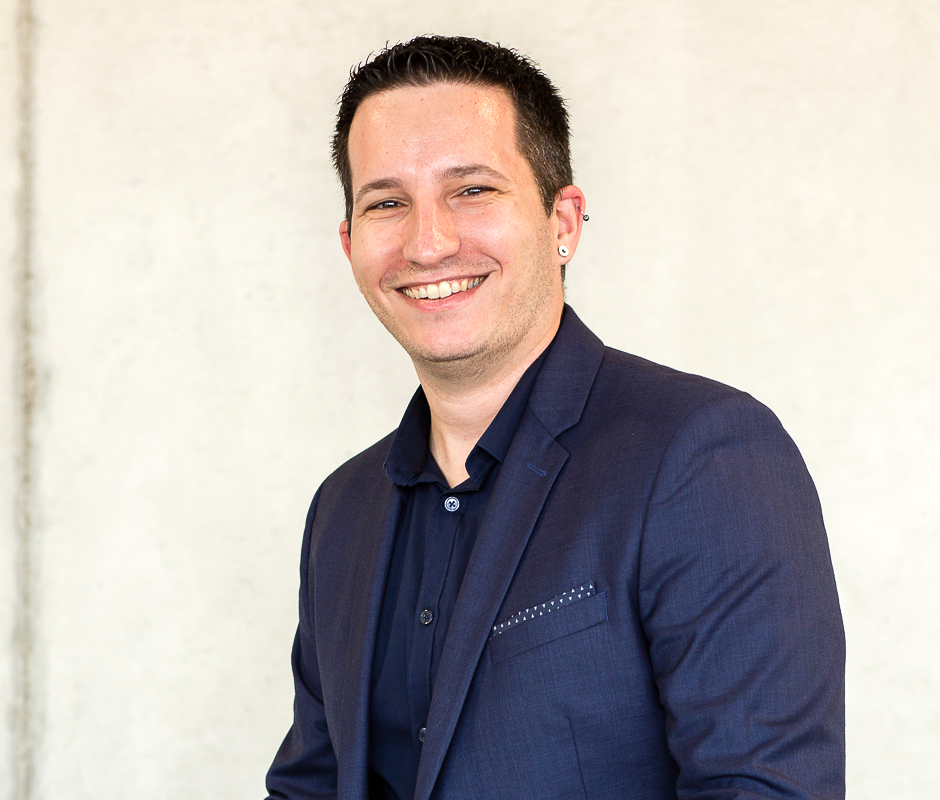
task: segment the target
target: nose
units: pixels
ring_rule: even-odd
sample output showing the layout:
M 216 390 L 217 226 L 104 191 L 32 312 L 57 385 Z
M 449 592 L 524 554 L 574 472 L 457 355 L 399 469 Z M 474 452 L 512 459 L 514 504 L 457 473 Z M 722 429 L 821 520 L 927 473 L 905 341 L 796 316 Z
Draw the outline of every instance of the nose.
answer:
M 417 265 L 431 267 L 436 265 L 444 259 L 457 253 L 461 245 L 451 210 L 437 201 L 414 203 L 406 225 L 403 255 L 406 260 Z

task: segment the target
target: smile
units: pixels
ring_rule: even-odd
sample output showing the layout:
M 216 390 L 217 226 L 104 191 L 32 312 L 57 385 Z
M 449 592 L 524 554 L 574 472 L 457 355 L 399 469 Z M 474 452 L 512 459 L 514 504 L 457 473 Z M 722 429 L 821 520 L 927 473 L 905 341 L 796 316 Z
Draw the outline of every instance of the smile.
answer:
M 486 276 L 461 279 L 463 280 L 442 281 L 436 284 L 428 284 L 419 286 L 405 287 L 400 290 L 403 294 L 412 299 L 441 299 L 476 287 L 484 280 Z

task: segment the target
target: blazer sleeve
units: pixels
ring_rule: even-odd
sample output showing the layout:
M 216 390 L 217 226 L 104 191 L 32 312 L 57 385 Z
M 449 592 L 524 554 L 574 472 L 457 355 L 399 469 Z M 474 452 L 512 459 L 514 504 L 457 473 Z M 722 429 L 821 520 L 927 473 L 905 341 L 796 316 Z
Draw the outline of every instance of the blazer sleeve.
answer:
M 267 775 L 266 784 L 269 800 L 330 800 L 336 798 L 337 776 L 337 763 L 326 719 L 321 689 L 310 597 L 310 556 L 313 524 L 320 493 L 319 490 L 309 509 L 302 546 L 299 603 L 299 621 L 293 645 L 291 660 L 295 692 L 292 725 L 279 749 Z
M 640 561 L 639 608 L 666 720 L 669 747 L 680 768 L 676 793 L 681 800 L 754 800 L 767 797 L 794 800 L 836 800 L 844 797 L 844 635 L 828 545 L 816 492 L 800 454 L 773 414 L 746 394 L 708 401 L 689 415 L 677 429 L 660 464 L 644 522 Z

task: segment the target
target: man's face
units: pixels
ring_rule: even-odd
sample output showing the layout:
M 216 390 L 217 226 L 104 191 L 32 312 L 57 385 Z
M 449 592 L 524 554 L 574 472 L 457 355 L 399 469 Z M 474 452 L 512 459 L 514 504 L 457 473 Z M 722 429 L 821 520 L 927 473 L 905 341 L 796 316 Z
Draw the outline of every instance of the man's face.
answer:
M 502 89 L 483 86 L 438 84 L 385 91 L 365 100 L 354 115 L 349 140 L 353 201 L 351 224 L 341 223 L 340 235 L 360 290 L 377 316 L 411 356 L 419 369 L 441 362 L 463 362 L 473 372 L 506 359 L 510 365 L 548 344 L 557 327 L 563 303 L 558 244 L 565 244 L 573 251 L 577 236 L 567 233 L 572 215 L 546 215 L 532 170 L 516 146 L 514 104 Z

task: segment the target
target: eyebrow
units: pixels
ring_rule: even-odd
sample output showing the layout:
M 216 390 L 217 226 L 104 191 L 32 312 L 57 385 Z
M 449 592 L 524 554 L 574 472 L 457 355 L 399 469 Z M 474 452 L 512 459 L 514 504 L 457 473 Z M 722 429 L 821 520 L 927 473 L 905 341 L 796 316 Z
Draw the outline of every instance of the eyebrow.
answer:
M 396 179 L 384 178 L 372 181 L 362 186 L 356 194 L 354 203 L 357 207 L 364 196 L 374 191 L 380 191 L 392 189 L 398 189 L 402 187 L 402 183 Z
M 440 173 L 439 177 L 444 180 L 457 180 L 474 175 L 479 175 L 502 181 L 507 181 L 506 176 L 494 169 L 482 164 L 471 164 L 447 168 Z M 355 196 L 355 205 L 359 205 L 364 196 L 371 192 L 388 190 L 400 189 L 404 186 L 400 180 L 393 178 L 380 178 L 365 184 L 359 189 Z
M 449 168 L 443 171 L 441 177 L 445 179 L 459 179 L 473 175 L 484 175 L 499 180 L 507 180 L 506 176 L 492 168 L 482 164 L 469 164 L 471 165 L 458 166 Z

